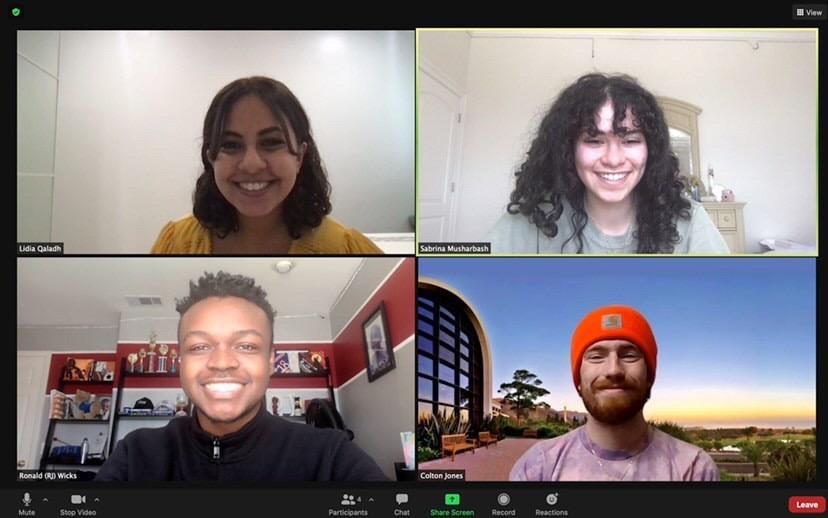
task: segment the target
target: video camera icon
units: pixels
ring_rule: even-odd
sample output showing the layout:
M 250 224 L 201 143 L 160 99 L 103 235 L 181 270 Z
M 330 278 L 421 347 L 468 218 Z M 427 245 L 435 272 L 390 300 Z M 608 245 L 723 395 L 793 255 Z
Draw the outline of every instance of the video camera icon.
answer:
M 86 497 L 85 495 L 81 495 L 73 494 L 70 498 L 70 502 L 77 505 L 86 503 Z

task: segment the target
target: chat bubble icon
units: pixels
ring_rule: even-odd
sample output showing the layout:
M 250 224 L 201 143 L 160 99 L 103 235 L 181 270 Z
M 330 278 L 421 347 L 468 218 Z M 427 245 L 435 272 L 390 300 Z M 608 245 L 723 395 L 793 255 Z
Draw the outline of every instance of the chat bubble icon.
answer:
M 396 496 L 396 501 L 397 505 L 406 504 L 409 502 L 409 497 L 407 493 L 397 493 Z

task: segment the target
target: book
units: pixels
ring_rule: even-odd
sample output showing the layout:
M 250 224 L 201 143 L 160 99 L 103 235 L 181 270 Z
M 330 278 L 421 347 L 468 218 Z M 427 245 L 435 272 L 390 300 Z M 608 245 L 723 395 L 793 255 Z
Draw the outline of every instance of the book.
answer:
M 315 374 L 322 372 L 325 368 L 324 352 L 318 351 L 303 351 L 299 353 L 299 362 L 300 372 L 304 373 Z
M 291 372 L 289 360 L 286 352 L 279 352 L 277 351 L 275 355 L 274 366 L 274 372 L 282 374 Z
M 64 393 L 56 389 L 52 389 L 50 392 L 50 410 L 49 415 L 50 419 L 61 419 L 66 418 L 67 412 L 67 395 Z

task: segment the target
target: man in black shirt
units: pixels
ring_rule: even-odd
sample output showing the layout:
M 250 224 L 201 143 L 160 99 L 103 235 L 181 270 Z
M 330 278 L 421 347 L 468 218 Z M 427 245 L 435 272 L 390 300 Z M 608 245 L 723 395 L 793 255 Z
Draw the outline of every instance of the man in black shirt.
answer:
M 274 365 L 273 326 L 275 313 L 266 298 L 266 294 L 251 278 L 219 272 L 215 275 L 207 273 L 195 283 L 190 282 L 190 295 L 179 301 L 176 308 L 180 315 L 178 338 L 181 350 L 180 377 L 183 389 L 194 405 L 193 417 L 177 417 L 161 429 L 142 429 L 131 432 L 121 441 L 97 474 L 96 480 L 119 481 L 150 480 L 331 481 L 387 480 L 373 459 L 351 442 L 343 432 L 292 423 L 271 415 L 265 410 L 264 397 Z

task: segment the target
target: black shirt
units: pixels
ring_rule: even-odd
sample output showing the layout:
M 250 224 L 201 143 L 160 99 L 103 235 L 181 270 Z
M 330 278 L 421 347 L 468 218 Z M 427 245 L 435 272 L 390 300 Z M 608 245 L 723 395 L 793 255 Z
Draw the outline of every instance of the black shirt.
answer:
M 164 428 L 134 430 L 119 442 L 112 454 L 98 472 L 95 480 L 110 481 L 189 480 L 286 481 L 365 481 L 388 480 L 373 459 L 350 441 L 344 432 L 332 429 L 323 429 L 287 421 L 270 414 L 262 407 L 258 414 L 239 431 L 220 438 L 214 437 L 202 430 L 195 417 L 176 417 Z

